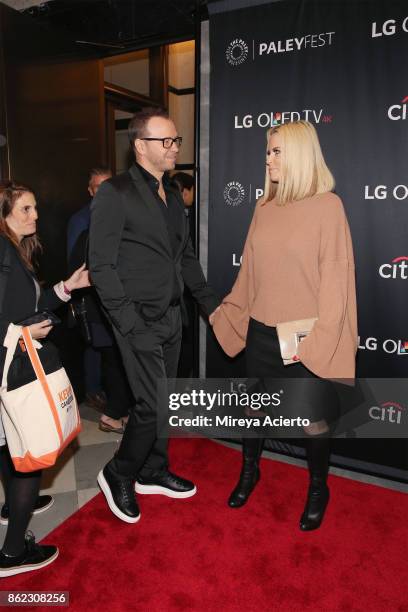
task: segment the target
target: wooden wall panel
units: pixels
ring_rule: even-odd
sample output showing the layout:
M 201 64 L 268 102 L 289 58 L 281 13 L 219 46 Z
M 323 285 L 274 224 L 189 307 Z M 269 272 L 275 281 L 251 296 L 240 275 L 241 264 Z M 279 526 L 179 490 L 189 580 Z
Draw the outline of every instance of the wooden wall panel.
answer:
M 88 201 L 87 186 L 87 174 L 90 167 L 106 162 L 104 115 L 103 70 L 102 62 L 97 59 L 82 59 L 76 50 L 25 16 L 2 7 L 5 98 L 7 117 L 8 150 L 11 176 L 32 186 L 37 197 L 40 217 L 39 232 L 45 248 L 41 268 L 43 276 L 49 281 L 58 280 L 65 272 L 65 237 L 68 217 Z

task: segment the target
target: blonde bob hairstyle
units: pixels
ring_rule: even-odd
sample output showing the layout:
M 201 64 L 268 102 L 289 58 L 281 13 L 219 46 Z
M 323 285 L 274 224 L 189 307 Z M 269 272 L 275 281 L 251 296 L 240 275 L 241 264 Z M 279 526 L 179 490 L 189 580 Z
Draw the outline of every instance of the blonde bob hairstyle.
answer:
M 265 186 L 262 204 L 275 198 L 278 205 L 284 205 L 289 202 L 301 200 L 314 195 L 332 191 L 335 185 L 334 177 L 327 166 L 322 153 L 317 133 L 313 125 L 309 122 L 301 120 L 270 128 L 267 132 L 267 143 L 268 147 L 270 135 L 279 134 L 282 142 L 281 163 L 281 178 L 279 183 L 273 183 L 270 178 L 268 165 L 266 169 Z

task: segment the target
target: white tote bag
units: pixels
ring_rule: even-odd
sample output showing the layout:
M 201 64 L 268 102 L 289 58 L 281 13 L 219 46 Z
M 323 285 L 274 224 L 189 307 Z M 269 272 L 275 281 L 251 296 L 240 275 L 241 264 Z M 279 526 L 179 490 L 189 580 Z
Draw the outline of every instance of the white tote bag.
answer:
M 15 469 L 21 472 L 29 472 L 54 465 L 59 455 L 68 444 L 77 436 L 81 429 L 80 419 L 77 402 L 69 379 L 63 367 L 49 374 L 45 373 L 38 355 L 41 345 L 32 339 L 29 328 L 15 326 L 10 334 L 4 366 L 1 390 L 1 414 L 8 447 Z M 26 350 L 35 374 L 35 380 L 12 390 L 7 391 L 7 377 L 21 333 Z

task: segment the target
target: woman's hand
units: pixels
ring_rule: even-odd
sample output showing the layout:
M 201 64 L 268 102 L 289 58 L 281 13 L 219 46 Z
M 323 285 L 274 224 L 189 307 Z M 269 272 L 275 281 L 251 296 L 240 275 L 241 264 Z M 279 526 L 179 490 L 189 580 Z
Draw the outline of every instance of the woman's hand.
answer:
M 89 273 L 85 268 L 85 263 L 74 272 L 68 280 L 64 281 L 64 285 L 69 292 L 78 289 L 84 288 L 90 286 Z
M 220 310 L 221 306 L 220 304 L 209 316 L 209 322 L 211 326 L 213 326 L 216 314 Z
M 48 318 L 47 320 L 36 323 L 29 326 L 28 327 L 30 331 L 31 335 L 33 339 L 40 339 L 44 338 L 48 335 L 52 328 L 51 322 Z

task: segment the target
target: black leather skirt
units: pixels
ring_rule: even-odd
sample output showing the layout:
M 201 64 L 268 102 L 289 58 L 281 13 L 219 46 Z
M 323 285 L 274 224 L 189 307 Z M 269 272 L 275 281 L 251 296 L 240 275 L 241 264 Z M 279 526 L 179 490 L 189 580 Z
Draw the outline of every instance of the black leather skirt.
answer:
M 300 362 L 285 366 L 282 360 L 276 328 L 265 325 L 250 318 L 246 344 L 246 368 L 248 379 L 247 383 L 250 392 L 281 393 L 281 402 L 279 406 L 265 408 L 266 415 L 270 413 L 274 416 L 278 416 L 307 419 L 312 423 L 324 421 L 329 424 L 335 422 L 339 415 L 338 396 L 335 387 L 330 381 L 319 378 L 309 370 Z

